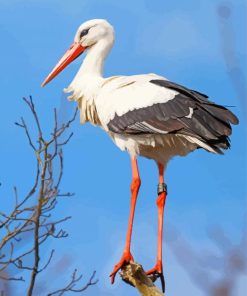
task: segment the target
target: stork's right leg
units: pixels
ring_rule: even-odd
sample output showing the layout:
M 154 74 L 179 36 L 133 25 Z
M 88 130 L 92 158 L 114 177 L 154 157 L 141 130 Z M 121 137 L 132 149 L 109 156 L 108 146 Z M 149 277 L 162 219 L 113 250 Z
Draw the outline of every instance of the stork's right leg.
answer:
M 132 256 L 130 251 L 131 239 L 132 231 L 136 202 L 141 182 L 138 169 L 137 161 L 136 157 L 132 157 L 131 159 L 132 173 L 131 194 L 131 204 L 129 220 L 127 232 L 126 241 L 124 251 L 122 257 L 119 262 L 115 265 L 113 270 L 111 274 L 110 275 L 111 279 L 111 283 L 113 284 L 115 279 L 116 274 L 123 266 L 131 261 L 133 261 L 133 256 Z
M 165 282 L 163 273 L 162 254 L 162 247 L 163 229 L 164 209 L 167 193 L 167 188 L 165 183 L 164 182 L 164 166 L 160 164 L 158 164 L 159 174 L 158 196 L 156 203 L 158 208 L 158 236 L 157 255 L 157 259 L 155 267 L 150 270 L 146 272 L 146 274 L 152 276 L 155 280 L 156 278 L 160 278 L 163 292 L 165 291 Z

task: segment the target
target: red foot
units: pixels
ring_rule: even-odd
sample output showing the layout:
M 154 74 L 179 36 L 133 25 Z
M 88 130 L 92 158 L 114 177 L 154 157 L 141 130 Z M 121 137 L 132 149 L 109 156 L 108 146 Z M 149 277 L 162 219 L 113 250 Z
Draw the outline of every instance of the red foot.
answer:
M 160 261 L 158 261 L 155 266 L 155 267 L 146 272 L 146 274 L 150 276 L 153 282 L 158 278 L 160 278 L 161 282 L 162 290 L 164 294 L 165 290 L 165 281 L 163 273 L 163 269 L 162 262 Z
M 114 268 L 111 274 L 110 273 L 111 280 L 112 285 L 114 283 L 116 274 L 124 265 L 129 263 L 130 261 L 134 261 L 132 254 L 129 252 L 124 252 L 121 259 L 120 260 L 114 267 Z

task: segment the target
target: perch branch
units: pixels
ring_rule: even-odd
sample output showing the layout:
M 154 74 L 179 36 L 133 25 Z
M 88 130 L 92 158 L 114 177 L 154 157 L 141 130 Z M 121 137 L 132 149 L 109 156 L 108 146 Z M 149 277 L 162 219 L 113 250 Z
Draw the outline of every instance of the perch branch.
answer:
M 150 277 L 147 276 L 143 269 L 141 265 L 135 262 L 130 262 L 129 264 L 125 265 L 122 269 L 120 273 L 120 275 L 124 281 L 137 289 L 142 296 L 164 296 L 164 294 L 155 286 Z

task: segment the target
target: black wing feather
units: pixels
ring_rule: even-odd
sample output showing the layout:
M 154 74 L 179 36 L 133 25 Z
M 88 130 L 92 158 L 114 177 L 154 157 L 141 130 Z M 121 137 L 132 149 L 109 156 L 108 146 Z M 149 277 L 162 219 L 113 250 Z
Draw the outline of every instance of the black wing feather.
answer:
M 163 103 L 158 103 L 151 106 L 133 110 L 126 113 L 120 116 L 116 115 L 108 124 L 109 130 L 116 133 L 135 134 L 164 134 L 169 133 L 192 136 L 201 140 L 218 152 L 221 152 L 220 148 L 226 149 L 230 147 L 229 136 L 232 130 L 230 123 L 234 124 L 238 124 L 238 118 L 229 110 L 222 106 L 209 101 L 207 96 L 197 91 L 191 90 L 178 84 L 165 80 L 151 80 L 150 83 L 173 90 L 179 93 L 173 99 Z M 192 108 L 193 112 L 191 116 L 188 116 Z

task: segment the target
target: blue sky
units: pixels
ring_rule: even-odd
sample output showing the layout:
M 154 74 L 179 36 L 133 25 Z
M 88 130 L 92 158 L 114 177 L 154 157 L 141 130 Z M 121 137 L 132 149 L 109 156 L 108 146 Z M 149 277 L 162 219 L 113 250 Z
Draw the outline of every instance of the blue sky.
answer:
M 233 128 L 232 147 L 224 156 L 218 156 L 202 151 L 197 151 L 185 158 L 175 158 L 168 166 L 166 176 L 169 192 L 165 213 L 164 265 L 167 285 L 167 295 L 181 295 L 186 289 L 191 296 L 203 295 L 177 261 L 168 242 L 174 227 L 203 256 L 203 249 L 214 249 L 206 232 L 208 227 L 221 226 L 229 237 L 236 243 L 240 240 L 245 222 L 246 202 L 246 97 L 243 74 L 246 68 L 246 25 L 244 20 L 246 7 L 245 1 L 241 0 L 231 2 L 192 0 L 186 1 L 138 0 L 134 1 L 58 0 L 1 0 L 0 17 L 1 55 L 0 66 L 1 76 L 2 106 L 0 110 L 0 132 L 1 136 L 0 157 L 1 206 L 8 206 L 11 202 L 12 188 L 15 184 L 21 193 L 25 193 L 31 185 L 34 167 L 34 159 L 22 133 L 13 123 L 22 115 L 31 120 L 27 110 L 21 100 L 22 96 L 33 96 L 45 130 L 51 129 L 53 108 L 57 106 L 66 121 L 73 112 L 74 104 L 67 102 L 62 89 L 68 85 L 78 69 L 81 58 L 74 62 L 57 79 L 41 90 L 40 84 L 72 41 L 77 27 L 84 21 L 94 18 L 105 18 L 114 25 L 116 33 L 116 43 L 106 63 L 105 76 L 155 72 L 171 80 L 208 94 L 213 101 L 228 106 L 235 105 L 232 109 L 240 118 L 240 125 Z M 65 173 L 62 185 L 64 190 L 77 193 L 73 199 L 61 201 L 58 213 L 72 215 L 73 219 L 64 226 L 71 233 L 68 239 L 50 244 L 47 249 L 60 245 L 49 274 L 54 277 L 57 271 L 55 267 L 64 254 L 72 266 L 76 266 L 87 276 L 96 268 L 99 283 L 84 294 L 105 296 L 112 295 L 135 295 L 135 291 L 117 279 L 114 286 L 110 286 L 108 276 L 113 266 L 120 258 L 124 243 L 129 207 L 129 187 L 131 175 L 128 155 L 118 150 L 103 131 L 89 125 L 79 126 L 79 117 L 73 127 L 75 135 L 65 150 Z M 157 174 L 155 165 L 151 160 L 139 159 L 142 182 L 137 208 L 133 237 L 133 256 L 148 269 L 154 265 L 156 245 L 156 196 Z M 226 5 L 232 10 L 229 18 L 224 17 Z M 61 281 L 69 275 L 64 271 L 56 283 Z M 42 277 L 40 286 L 47 280 Z

